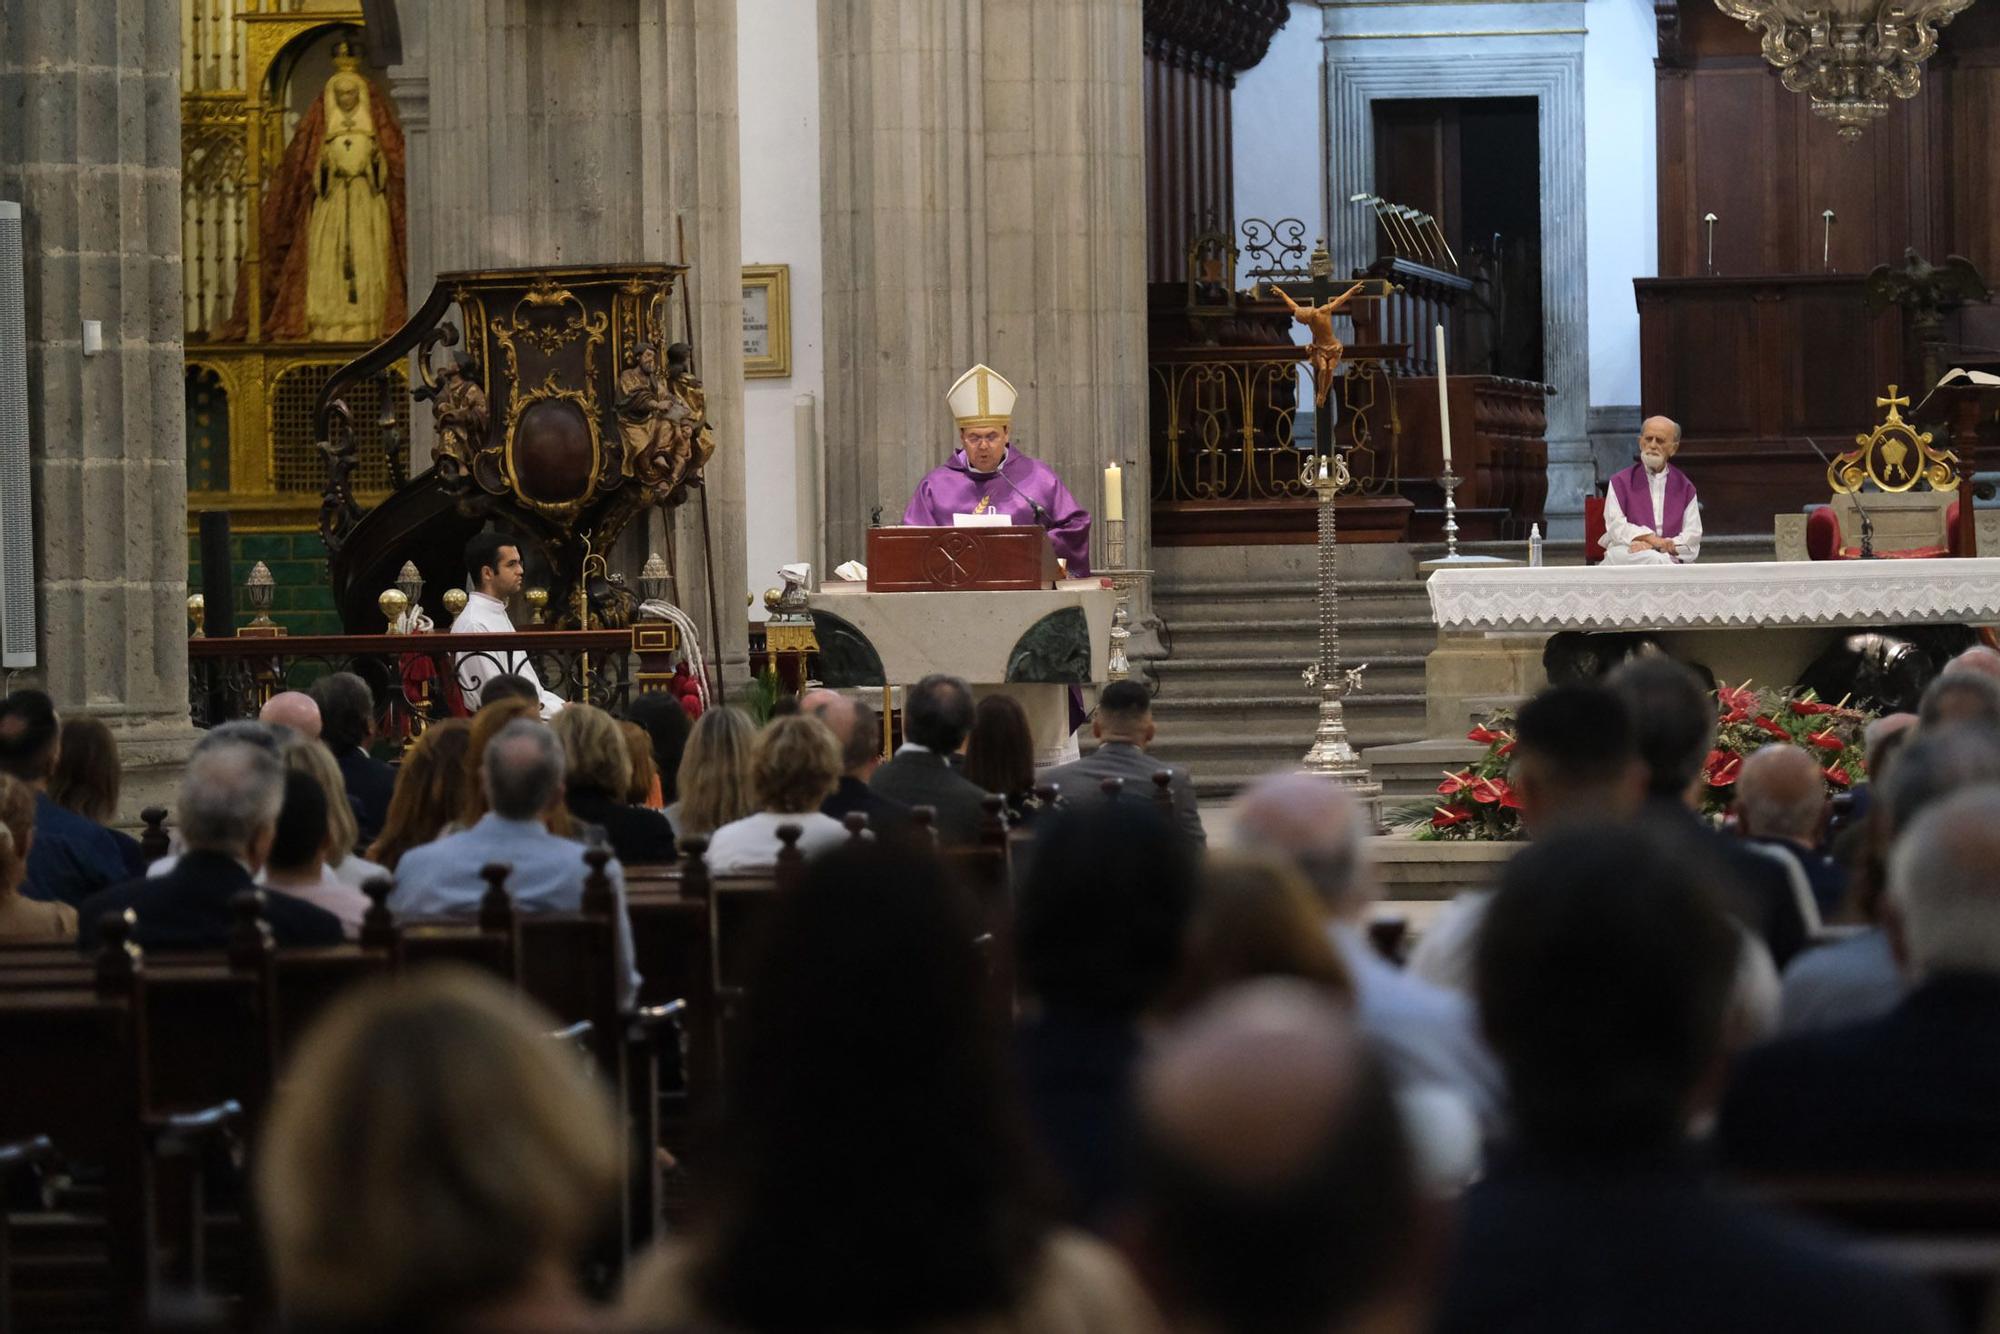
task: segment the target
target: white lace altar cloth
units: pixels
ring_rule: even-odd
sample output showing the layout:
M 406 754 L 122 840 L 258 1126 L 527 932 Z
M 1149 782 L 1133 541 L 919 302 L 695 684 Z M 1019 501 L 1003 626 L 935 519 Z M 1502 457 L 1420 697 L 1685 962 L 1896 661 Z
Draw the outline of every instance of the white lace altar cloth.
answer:
M 2000 558 L 1877 560 L 1873 561 L 1701 563 L 1683 566 L 1563 567 L 1438 570 L 1427 581 L 1434 621 L 1442 632 L 1526 632 L 1825 627 L 1943 623 L 2000 624 Z

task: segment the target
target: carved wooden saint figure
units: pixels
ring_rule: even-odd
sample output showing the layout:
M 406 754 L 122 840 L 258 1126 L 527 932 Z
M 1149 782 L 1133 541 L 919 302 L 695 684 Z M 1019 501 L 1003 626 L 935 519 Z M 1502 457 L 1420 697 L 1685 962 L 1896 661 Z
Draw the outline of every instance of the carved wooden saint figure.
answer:
M 471 360 L 464 352 L 454 352 L 447 356 L 437 370 L 437 384 L 433 394 L 433 417 L 437 440 L 434 456 L 441 482 L 450 490 L 462 489 L 471 470 L 475 452 L 485 445 L 489 421 L 488 399 L 482 388 L 469 375 Z
M 687 470 L 691 452 L 691 408 L 676 394 L 668 379 L 660 373 L 656 351 L 651 344 L 639 343 L 629 354 L 619 379 L 618 417 L 631 475 L 660 503 L 668 499 Z
M 1324 407 L 1332 388 L 1334 375 L 1344 353 L 1344 347 L 1333 331 L 1333 316 L 1344 312 L 1364 284 L 1357 282 L 1345 292 L 1319 305 L 1301 306 L 1282 289 L 1273 284 L 1269 288 L 1283 299 L 1296 321 L 1312 331 L 1311 360 L 1315 384 L 1315 407 Z

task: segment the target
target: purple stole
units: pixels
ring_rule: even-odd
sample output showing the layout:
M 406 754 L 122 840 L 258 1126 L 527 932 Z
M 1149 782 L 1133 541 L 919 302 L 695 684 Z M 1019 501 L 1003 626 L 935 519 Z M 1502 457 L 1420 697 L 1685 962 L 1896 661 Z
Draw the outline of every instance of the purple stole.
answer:
M 1678 538 L 1688 505 L 1695 499 L 1695 490 L 1687 477 L 1669 462 L 1665 469 L 1664 504 L 1667 514 L 1654 515 L 1646 470 L 1642 461 L 1614 474 L 1610 487 L 1628 521 L 1651 528 L 1656 535 L 1669 539 Z

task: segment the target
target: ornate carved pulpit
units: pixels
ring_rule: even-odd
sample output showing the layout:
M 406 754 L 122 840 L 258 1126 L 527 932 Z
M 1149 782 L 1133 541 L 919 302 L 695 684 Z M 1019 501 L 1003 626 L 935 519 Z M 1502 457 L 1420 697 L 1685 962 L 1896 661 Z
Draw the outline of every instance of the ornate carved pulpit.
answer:
M 398 332 L 335 374 L 320 397 L 314 419 L 330 466 L 320 520 L 342 617 L 354 632 L 378 625 L 374 599 L 404 560 L 413 558 L 428 579 L 456 584 L 461 548 L 470 534 L 489 521 L 521 538 L 524 556 L 547 562 L 552 624 L 572 628 L 619 626 L 631 621 L 635 600 L 602 557 L 630 521 L 652 506 L 677 506 L 691 496 L 713 447 L 701 383 L 690 374 L 691 349 L 668 341 L 674 291 L 684 266 L 647 264 L 466 272 L 441 275 L 427 302 Z M 431 405 L 437 432 L 433 466 L 364 515 L 350 488 L 357 457 L 353 424 L 342 395 L 415 352 L 422 386 L 412 396 Z

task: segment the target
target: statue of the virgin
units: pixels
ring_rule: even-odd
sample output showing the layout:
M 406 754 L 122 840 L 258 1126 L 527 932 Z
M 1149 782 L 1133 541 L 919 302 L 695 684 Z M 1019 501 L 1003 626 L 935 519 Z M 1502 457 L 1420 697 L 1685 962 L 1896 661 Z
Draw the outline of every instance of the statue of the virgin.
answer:
M 406 318 L 404 144 L 391 107 L 361 72 L 358 53 L 345 41 L 334 48 L 334 72 L 299 124 L 280 166 L 267 183 L 261 222 L 265 339 L 372 343 L 399 327 Z M 237 311 L 220 336 L 243 337 L 245 285 L 239 282 Z

